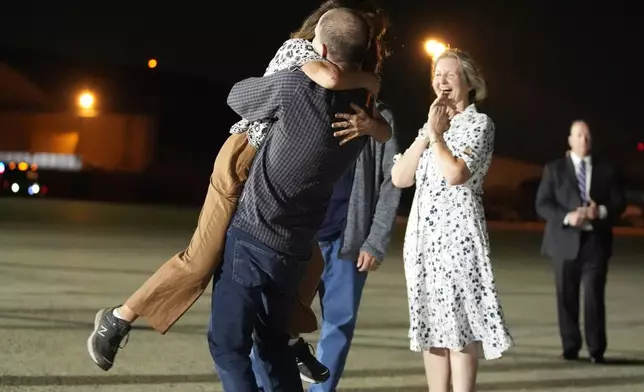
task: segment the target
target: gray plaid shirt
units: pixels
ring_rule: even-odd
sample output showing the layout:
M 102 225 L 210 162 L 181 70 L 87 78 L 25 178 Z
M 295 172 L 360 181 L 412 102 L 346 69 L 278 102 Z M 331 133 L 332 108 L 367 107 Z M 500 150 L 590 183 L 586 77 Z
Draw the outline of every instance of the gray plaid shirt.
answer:
M 368 139 L 364 136 L 342 146 L 333 135 L 334 130 L 331 126 L 335 113 L 352 111 L 350 102 L 364 107 L 367 91 L 361 90 L 333 92 L 320 87 L 299 70 L 287 70 L 259 78 L 249 78 L 234 85 L 228 98 L 228 104 L 238 115 L 250 121 L 268 118 L 275 119 L 261 149 L 254 160 L 235 215 L 232 222 L 233 226 L 246 232 L 276 251 L 303 258 L 310 258 L 312 242 L 324 219 L 328 203 L 335 183 L 356 159 Z

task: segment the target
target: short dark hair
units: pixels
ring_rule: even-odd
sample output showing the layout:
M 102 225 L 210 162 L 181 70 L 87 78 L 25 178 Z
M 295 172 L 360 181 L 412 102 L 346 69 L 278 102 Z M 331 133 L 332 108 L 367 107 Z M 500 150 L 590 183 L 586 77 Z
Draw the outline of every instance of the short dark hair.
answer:
M 346 8 L 336 8 L 329 11 L 321 17 L 318 23 L 320 36 L 320 41 L 326 46 L 329 59 L 335 62 L 350 64 L 361 64 L 365 57 L 365 54 L 369 46 L 370 36 L 370 26 L 364 16 L 358 11 Z
M 358 10 L 367 13 L 375 14 L 378 10 L 378 9 L 373 2 L 366 0 L 326 0 L 304 20 L 300 28 L 291 34 L 290 38 L 299 38 L 308 40 L 312 40 L 315 35 L 315 28 L 320 18 L 329 10 L 339 8 L 346 8 Z
M 309 40 L 313 40 L 315 35 L 315 29 L 319 20 L 327 11 L 337 8 L 350 8 L 361 12 L 361 13 L 370 24 L 370 44 L 366 54 L 362 67 L 363 70 L 368 71 L 382 72 L 382 65 L 384 60 L 392 54 L 387 41 L 387 36 L 389 25 L 389 18 L 387 12 L 379 6 L 380 1 L 372 0 L 326 0 L 304 20 L 299 29 L 291 34 L 290 38 L 297 38 Z

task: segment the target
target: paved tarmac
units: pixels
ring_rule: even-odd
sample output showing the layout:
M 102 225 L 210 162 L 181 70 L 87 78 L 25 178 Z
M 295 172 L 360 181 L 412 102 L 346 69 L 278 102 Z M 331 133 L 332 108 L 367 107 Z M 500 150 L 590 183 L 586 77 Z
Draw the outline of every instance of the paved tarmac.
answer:
M 166 336 L 159 335 L 141 322 L 131 334 L 128 344 L 119 354 L 116 366 L 108 374 L 97 368 L 88 357 L 85 343 L 98 308 L 123 302 L 163 261 L 186 245 L 194 226 L 198 211 L 189 209 L 114 205 L 48 200 L 0 199 L 0 391 L 85 391 L 110 392 L 221 391 L 207 347 L 205 333 L 209 315 L 209 291 Z M 478 391 L 599 391 L 622 392 L 644 391 L 644 240 L 640 237 L 619 237 L 616 241 L 616 255 L 611 262 L 607 296 L 609 343 L 608 357 L 613 363 L 605 366 L 593 366 L 586 362 L 562 362 L 557 357 L 560 352 L 555 313 L 552 275 L 547 261 L 539 256 L 539 232 L 493 231 L 491 235 L 493 260 L 502 302 L 516 345 L 503 359 L 481 363 Z M 346 392 L 427 391 L 421 357 L 408 349 L 407 328 L 407 304 L 401 250 L 404 227 L 399 227 L 384 266 L 370 276 L 366 288 L 356 335 L 340 390 Z M 307 337 L 315 343 L 316 334 Z

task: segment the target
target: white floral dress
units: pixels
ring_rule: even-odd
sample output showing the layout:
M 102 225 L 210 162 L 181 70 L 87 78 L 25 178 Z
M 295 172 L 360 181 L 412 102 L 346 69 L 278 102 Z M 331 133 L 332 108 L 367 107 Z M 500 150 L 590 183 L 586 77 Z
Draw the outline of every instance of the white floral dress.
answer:
M 452 118 L 449 129 L 444 135 L 447 146 L 456 157 L 464 160 L 472 175 L 464 185 L 449 186 L 435 164 L 432 149 L 426 150 L 421 157 L 416 174 L 416 191 L 409 217 L 404 246 L 404 262 L 407 285 L 410 317 L 410 348 L 414 351 L 428 350 L 433 347 L 460 350 L 472 342 L 479 342 L 481 356 L 487 359 L 499 358 L 502 353 L 513 345 L 498 298 L 490 258 L 490 249 L 482 201 L 483 181 L 492 159 L 494 135 L 494 124 L 488 116 L 477 111 L 473 104 Z
M 298 68 L 310 61 L 322 61 L 325 59 L 315 51 L 310 41 L 303 39 L 289 39 L 281 46 L 265 71 L 264 76 L 270 75 L 282 70 Z M 230 133 L 237 134 L 247 132 L 247 136 L 250 144 L 259 149 L 269 129 L 273 119 L 265 119 L 252 122 L 242 119 L 231 127 Z

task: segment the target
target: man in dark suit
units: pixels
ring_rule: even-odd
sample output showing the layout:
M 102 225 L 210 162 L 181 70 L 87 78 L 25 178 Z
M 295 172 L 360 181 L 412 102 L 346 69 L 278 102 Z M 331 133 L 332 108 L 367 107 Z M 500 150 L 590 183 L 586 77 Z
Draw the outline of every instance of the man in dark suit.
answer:
M 553 260 L 556 280 L 558 318 L 563 349 L 562 358 L 568 360 L 578 359 L 582 341 L 579 325 L 579 293 L 582 283 L 585 297 L 584 310 L 586 344 L 592 363 L 604 363 L 604 353 L 606 348 L 605 290 L 608 262 L 612 254 L 612 228 L 614 220 L 619 217 L 625 208 L 624 192 L 619 180 L 615 166 L 603 160 L 591 155 L 591 133 L 585 121 L 576 121 L 572 124 L 568 140 L 571 149 L 564 158 L 556 160 L 546 165 L 536 198 L 536 211 L 546 222 L 542 252 Z

